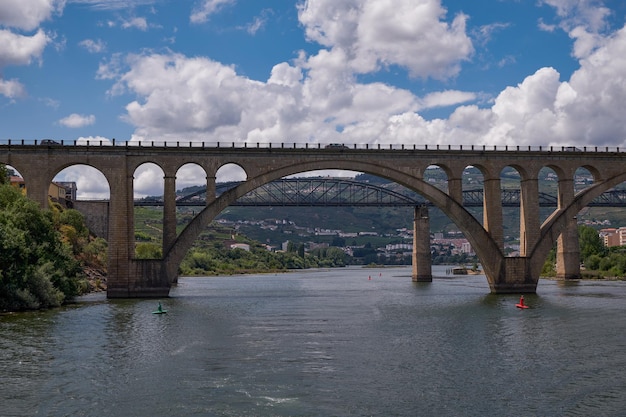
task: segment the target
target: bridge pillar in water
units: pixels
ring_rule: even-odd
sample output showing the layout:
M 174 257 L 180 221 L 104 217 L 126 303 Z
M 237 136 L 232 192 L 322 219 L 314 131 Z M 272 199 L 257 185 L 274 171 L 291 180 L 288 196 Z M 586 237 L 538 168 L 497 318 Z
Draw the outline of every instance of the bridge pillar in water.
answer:
M 498 245 L 501 251 L 504 249 L 503 218 L 503 213 L 501 199 L 501 183 L 500 178 L 485 178 L 484 183 L 483 214 L 483 223 L 484 227 Z
M 415 207 L 414 214 L 414 227 L 412 259 L 413 266 L 412 281 L 417 282 L 432 282 L 431 254 L 430 247 L 430 229 L 428 207 L 426 206 Z
M 163 218 L 163 234 L 162 251 L 165 255 L 170 248 L 176 238 L 176 196 L 175 185 L 176 177 L 166 175 L 164 178 L 164 195 Z
M 147 260 L 134 258 L 134 220 L 133 175 L 124 170 L 118 170 L 112 174 L 109 211 L 107 298 L 116 298 L 167 297 L 171 286 L 164 268 L 164 263 L 161 259 Z M 119 165 L 119 160 L 114 162 Z
M 520 200 L 520 255 L 524 257 L 529 256 L 538 241 L 540 237 L 539 202 L 538 178 L 529 178 L 521 181 L 520 185 L 521 189 Z
M 493 281 L 489 282 L 491 292 L 495 294 L 521 294 L 536 293 L 536 289 L 538 281 L 538 277 L 533 277 L 531 273 L 532 267 L 532 258 L 526 257 L 504 257 L 499 276 Z
M 557 241 L 556 268 L 556 279 L 575 279 L 580 278 L 580 251 L 577 220 L 575 216 L 567 220 L 567 224 Z M 573 201 L 574 197 L 574 183 L 573 178 L 559 178 L 559 207 L 565 207 Z

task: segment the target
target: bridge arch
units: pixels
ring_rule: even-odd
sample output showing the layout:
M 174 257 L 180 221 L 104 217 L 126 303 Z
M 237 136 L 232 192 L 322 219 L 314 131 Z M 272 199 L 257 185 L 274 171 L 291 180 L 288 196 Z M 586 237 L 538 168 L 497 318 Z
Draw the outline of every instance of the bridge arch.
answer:
M 464 233 L 466 237 L 475 249 L 478 256 L 489 279 L 496 279 L 502 274 L 502 253 L 496 243 L 489 234 L 475 218 L 457 201 L 444 192 L 420 179 L 402 171 L 386 166 L 381 166 L 375 163 L 350 160 L 326 160 L 286 165 L 266 172 L 256 177 L 250 178 L 236 187 L 227 191 L 206 206 L 187 226 L 177 238 L 171 248 L 164 256 L 164 263 L 169 279 L 175 279 L 178 267 L 204 226 L 214 219 L 218 214 L 235 201 L 247 193 L 271 181 L 290 175 L 323 169 L 344 169 L 368 173 L 382 177 L 398 183 L 422 195 L 443 211 Z
M 228 176 L 230 181 L 232 177 L 233 179 L 239 181 L 245 181 L 249 176 L 248 170 L 243 166 L 239 163 L 235 162 L 227 162 L 222 164 L 218 167 L 214 173 L 214 177 L 216 178 L 216 182 L 223 182 L 219 180 L 223 176 Z

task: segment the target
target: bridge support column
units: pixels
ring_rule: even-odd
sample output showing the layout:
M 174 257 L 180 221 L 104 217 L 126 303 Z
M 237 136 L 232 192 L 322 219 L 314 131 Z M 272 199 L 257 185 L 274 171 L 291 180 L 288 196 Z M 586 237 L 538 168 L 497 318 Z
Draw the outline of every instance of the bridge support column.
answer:
M 448 186 L 448 195 L 456 201 L 462 204 L 463 200 L 462 183 L 462 178 L 449 178 L 447 186 Z
M 538 178 L 532 178 L 521 181 L 520 208 L 520 255 L 524 257 L 529 256 L 539 240 L 540 234 L 539 205 L 539 199 Z
M 163 232 L 162 251 L 163 257 L 167 253 L 174 243 L 177 235 L 176 230 L 177 221 L 176 216 L 176 191 L 175 187 L 176 177 L 166 174 L 164 177 L 164 193 L 163 200 L 164 198 L 163 215 Z M 177 275 L 173 280 L 174 283 L 178 282 Z
M 417 282 L 432 282 L 431 256 L 430 245 L 430 229 L 428 207 L 426 206 L 415 207 L 414 214 L 414 227 L 412 261 L 413 264 L 412 281 Z
M 501 183 L 499 178 L 484 179 L 483 215 L 483 223 L 484 227 L 498 245 L 501 251 L 504 249 L 503 224 L 503 215 L 501 199 Z
M 164 176 L 164 198 L 163 221 L 163 239 L 162 247 L 164 255 L 169 250 L 176 238 L 176 197 L 175 184 L 176 176 Z
M 523 257 L 504 257 L 499 276 L 493 282 L 489 280 L 490 289 L 493 294 L 509 294 L 513 293 L 518 294 L 536 293 L 536 289 L 538 281 L 538 277 L 532 277 L 531 270 L 531 258 Z
M 557 241 L 556 274 L 556 279 L 575 279 L 580 278 L 580 250 L 579 243 L 577 219 L 573 217 L 567 220 L 567 224 Z M 573 178 L 559 178 L 559 208 L 566 207 L 573 201 L 574 195 L 574 183 Z
M 134 223 L 133 176 L 124 169 L 121 173 L 112 174 L 109 210 L 107 298 L 168 297 L 171 284 L 168 280 L 162 260 L 142 260 L 134 259 Z M 116 160 L 114 164 L 119 167 L 120 161 Z
M 216 196 L 216 177 L 213 177 L 207 176 L 206 181 L 206 204 L 208 205 L 215 200 Z
M 579 241 L 576 218 L 570 218 L 565 229 L 559 237 L 557 243 L 556 266 L 556 279 L 576 279 L 580 278 L 580 254 Z

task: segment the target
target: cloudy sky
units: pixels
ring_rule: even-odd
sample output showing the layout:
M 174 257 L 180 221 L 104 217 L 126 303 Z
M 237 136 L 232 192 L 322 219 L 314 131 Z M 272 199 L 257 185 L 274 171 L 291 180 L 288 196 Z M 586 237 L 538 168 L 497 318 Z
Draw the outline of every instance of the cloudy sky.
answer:
M 539 145 L 580 145 L 625 146 L 626 60 L 625 0 L 281 0 L 1 0 L 0 9 L 0 140 L 10 138 L 71 140 L 90 137 L 123 140 L 165 140 L 332 143 Z

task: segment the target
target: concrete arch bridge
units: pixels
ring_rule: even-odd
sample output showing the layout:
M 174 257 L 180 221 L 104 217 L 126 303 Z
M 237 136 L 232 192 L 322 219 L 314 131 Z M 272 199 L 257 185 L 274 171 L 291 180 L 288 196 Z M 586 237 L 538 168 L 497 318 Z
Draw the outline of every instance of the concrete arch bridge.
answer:
M 564 279 L 579 277 L 579 267 L 576 216 L 579 211 L 605 192 L 626 180 L 626 157 L 619 149 L 592 149 L 537 147 L 459 147 L 353 146 L 310 147 L 306 144 L 261 145 L 189 143 L 151 143 L 149 147 L 138 143 L 115 143 L 111 146 L 100 146 L 58 143 L 34 144 L 10 141 L 0 145 L 0 162 L 12 166 L 21 173 L 28 187 L 28 195 L 43 206 L 47 205 L 49 184 L 58 172 L 72 165 L 89 165 L 101 171 L 108 182 L 110 193 L 108 232 L 109 242 L 108 297 L 166 297 L 184 256 L 204 227 L 224 209 L 252 190 L 277 179 L 308 171 L 339 169 L 368 173 L 391 180 L 421 195 L 444 212 L 457 226 L 471 243 L 481 262 L 492 293 L 535 293 L 542 265 L 550 249 L 557 242 L 557 274 Z M 138 167 L 147 162 L 157 164 L 164 172 L 164 206 L 163 259 L 143 260 L 134 258 L 133 174 Z M 188 163 L 198 164 L 206 172 L 207 204 L 180 234 L 176 235 L 176 204 L 175 181 L 178 169 Z M 520 176 L 520 257 L 504 256 L 500 172 L 507 167 L 515 168 Z M 479 169 L 483 176 L 483 222 L 478 221 L 463 206 L 462 172 L 469 166 Z M 540 225 L 538 175 L 543 166 L 551 168 L 558 177 L 557 207 L 551 215 Z M 241 166 L 248 179 L 215 198 L 215 176 L 218 168 L 231 163 Z M 414 242 L 413 280 L 431 280 L 430 265 L 422 262 L 430 249 L 423 238 Z M 447 190 L 443 191 L 424 180 L 424 171 L 435 164 L 447 174 Z M 579 167 L 587 169 L 593 177 L 592 185 L 576 193 L 574 186 L 574 174 Z M 428 235 L 428 215 L 416 207 L 416 236 Z

